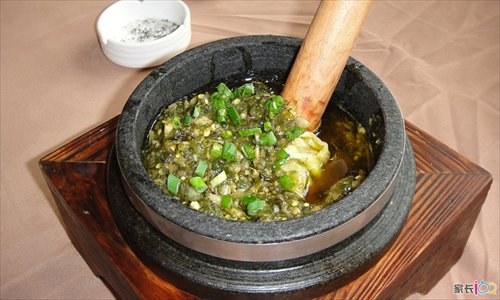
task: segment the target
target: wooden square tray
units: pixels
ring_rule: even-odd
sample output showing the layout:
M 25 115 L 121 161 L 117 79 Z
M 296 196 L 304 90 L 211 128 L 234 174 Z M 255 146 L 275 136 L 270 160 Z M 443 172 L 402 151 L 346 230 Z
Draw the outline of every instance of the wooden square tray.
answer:
M 326 299 L 341 298 L 370 299 L 403 298 L 416 292 L 425 294 L 444 276 L 460 257 L 483 204 L 492 181 L 492 175 L 410 123 L 406 122 L 406 129 L 415 153 L 417 175 L 416 192 L 406 224 L 391 246 L 375 260 L 339 284 L 332 284 L 329 294 L 319 297 Z M 106 163 L 114 141 L 118 116 L 47 155 L 40 160 L 40 167 L 58 207 L 62 221 L 71 240 L 96 276 L 100 277 L 118 298 L 129 299 L 196 299 L 197 297 L 167 281 L 146 266 L 134 253 L 125 241 L 115 223 L 108 205 L 106 187 Z

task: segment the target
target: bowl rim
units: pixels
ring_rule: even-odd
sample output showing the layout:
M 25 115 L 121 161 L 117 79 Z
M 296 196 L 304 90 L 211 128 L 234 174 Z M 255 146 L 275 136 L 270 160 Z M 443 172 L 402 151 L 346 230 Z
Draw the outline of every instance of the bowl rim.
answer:
M 343 199 L 311 215 L 284 221 L 264 222 L 241 222 L 222 219 L 194 211 L 163 194 L 146 173 L 131 137 L 138 113 L 143 107 L 142 100 L 146 99 L 152 89 L 172 72 L 179 72 L 184 61 L 195 59 L 211 53 L 219 46 L 231 47 L 278 42 L 300 48 L 301 39 L 283 36 L 267 35 L 257 35 L 228 38 L 204 44 L 176 56 L 155 69 L 138 86 L 127 101 L 119 120 L 116 135 L 116 149 L 118 162 L 123 182 L 131 201 L 143 216 L 163 233 L 178 242 L 195 250 L 211 255 L 229 259 L 255 261 L 265 261 L 298 257 L 319 251 L 348 237 L 363 227 L 381 210 L 392 194 L 393 186 L 403 159 L 406 137 L 403 118 L 400 109 L 390 91 L 376 75 L 355 59 L 350 58 L 347 64 L 353 66 L 379 101 L 386 130 L 380 155 L 373 169 L 362 184 L 354 192 Z

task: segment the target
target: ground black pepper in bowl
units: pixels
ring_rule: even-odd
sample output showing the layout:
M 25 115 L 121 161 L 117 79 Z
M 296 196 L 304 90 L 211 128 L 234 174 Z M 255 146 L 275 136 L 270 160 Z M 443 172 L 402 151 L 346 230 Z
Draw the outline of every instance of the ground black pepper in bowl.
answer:
M 164 37 L 173 32 L 181 25 L 164 18 L 150 18 L 142 18 L 134 20 L 130 22 L 121 28 L 116 39 L 122 42 L 141 42 L 152 41 Z

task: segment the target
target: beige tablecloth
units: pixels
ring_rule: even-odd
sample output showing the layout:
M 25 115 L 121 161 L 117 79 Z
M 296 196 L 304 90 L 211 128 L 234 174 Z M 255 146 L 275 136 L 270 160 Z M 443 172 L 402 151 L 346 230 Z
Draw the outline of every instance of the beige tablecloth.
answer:
M 96 37 L 95 24 L 97 16 L 111 1 L 1 1 L 1 298 L 106 299 L 114 297 L 103 283 L 95 277 L 70 241 L 58 219 L 54 204 L 37 164 L 41 156 L 105 121 L 119 114 L 129 95 L 150 70 L 129 69 L 115 65 L 103 56 Z M 492 173 L 495 180 L 461 259 L 426 296 L 414 295 L 410 298 L 462 298 L 466 295 L 453 294 L 453 283 L 472 283 L 477 280 L 499 283 L 499 63 L 499 1 L 488 1 L 375 1 L 352 55 L 370 68 L 384 80 L 396 97 L 406 118 Z M 192 13 L 193 35 L 190 47 L 221 38 L 251 34 L 276 34 L 304 37 L 317 5 L 318 1 L 187 1 Z

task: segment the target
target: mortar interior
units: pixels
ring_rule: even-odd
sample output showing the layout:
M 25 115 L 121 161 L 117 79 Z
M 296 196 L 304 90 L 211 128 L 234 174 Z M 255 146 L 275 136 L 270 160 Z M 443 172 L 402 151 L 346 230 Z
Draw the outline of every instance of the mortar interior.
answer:
M 148 129 L 161 109 L 184 96 L 203 90 L 220 82 L 231 82 L 252 79 L 279 84 L 285 81 L 302 41 L 296 38 L 273 36 L 249 36 L 222 40 L 200 46 L 175 57 L 155 69 L 137 88 L 126 103 L 118 125 L 116 144 L 117 156 L 122 176 L 130 188 L 153 213 L 157 217 L 162 218 L 186 230 L 219 240 L 240 243 L 256 244 L 277 243 L 307 238 L 331 230 L 349 221 L 372 205 L 385 191 L 397 174 L 403 157 L 405 133 L 403 120 L 397 104 L 387 88 L 380 79 L 359 62 L 351 58 L 348 63 L 336 88 L 332 101 L 340 105 L 366 128 L 372 143 L 379 137 L 383 140 L 381 146 L 373 145 L 377 163 L 363 184 L 349 196 L 321 211 L 306 217 L 277 222 L 235 222 L 208 216 L 192 210 L 163 194 L 146 173 L 140 158 L 141 147 Z M 145 216 L 151 221 L 151 216 Z

